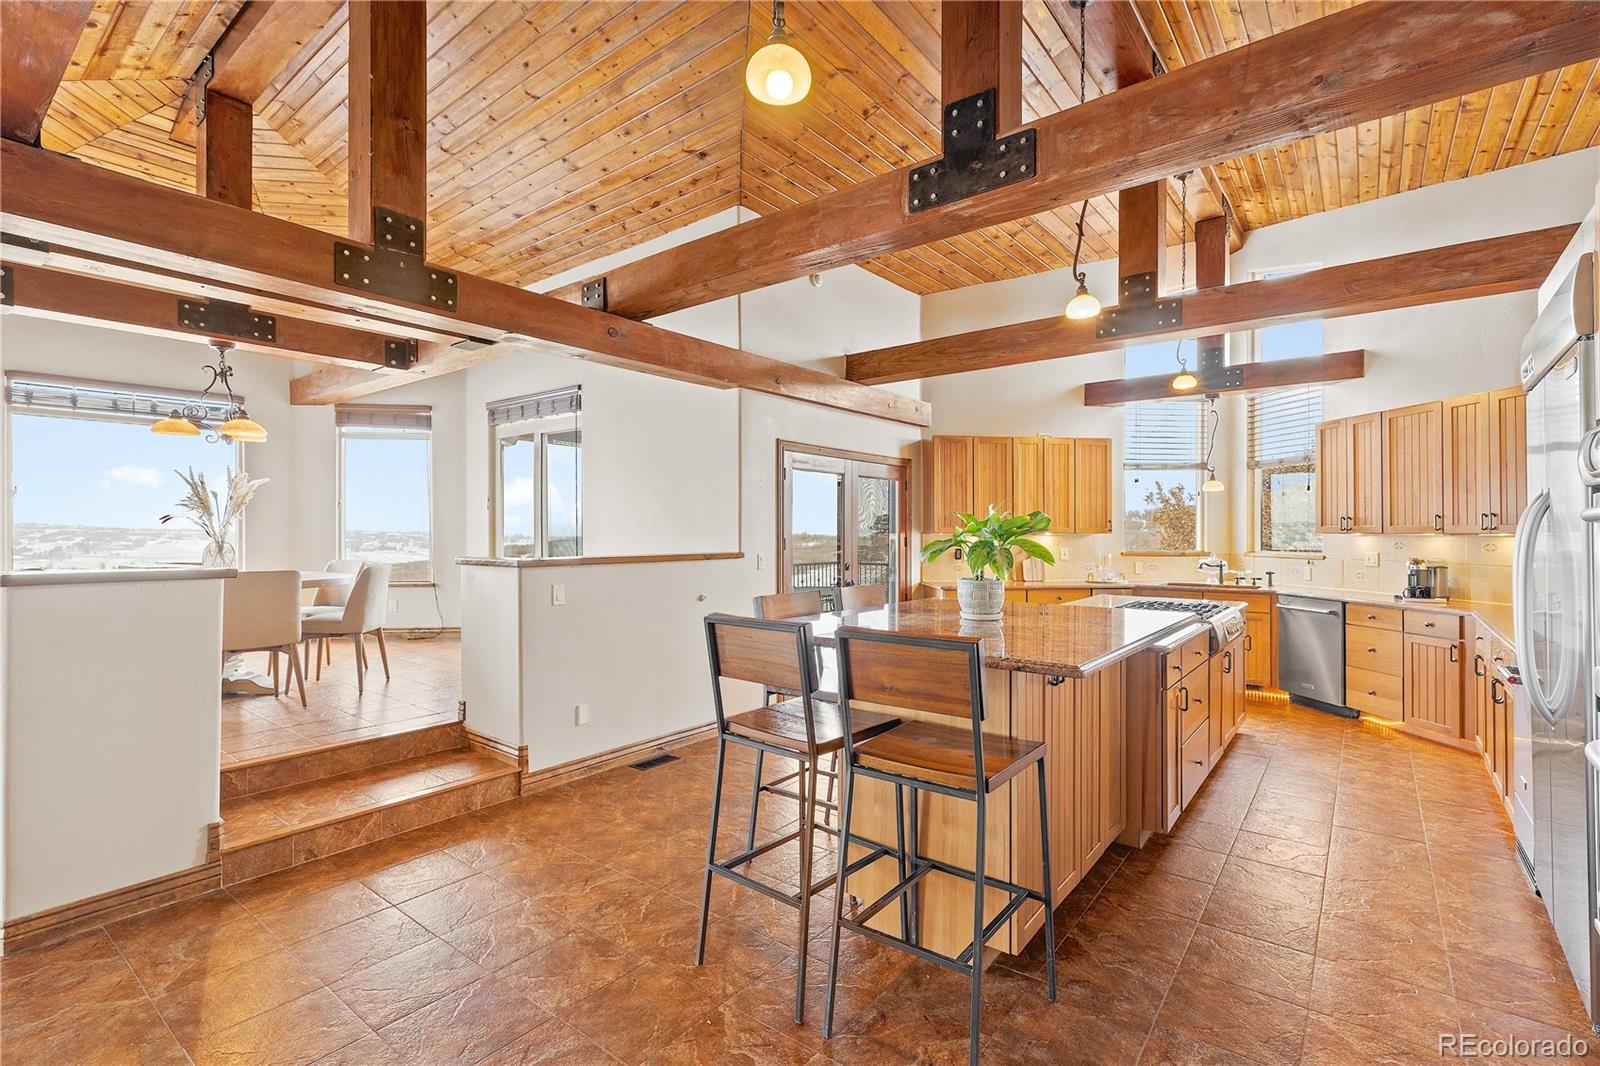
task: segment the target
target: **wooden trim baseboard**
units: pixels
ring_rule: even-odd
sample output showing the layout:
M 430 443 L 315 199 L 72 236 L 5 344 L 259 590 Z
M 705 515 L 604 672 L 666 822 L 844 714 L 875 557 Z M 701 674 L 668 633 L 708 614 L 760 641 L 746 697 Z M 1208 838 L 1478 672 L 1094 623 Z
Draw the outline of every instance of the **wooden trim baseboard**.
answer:
M 0 936 L 0 955 L 36 946 L 221 888 L 221 865 L 219 861 L 209 861 L 204 864 L 29 915 L 5 921 Z M 214 823 L 208 838 L 216 835 L 221 823 Z
M 473 750 L 510 760 L 522 774 L 526 775 L 528 771 L 528 749 L 526 745 L 515 747 L 503 741 L 465 726 L 464 733 L 468 746 Z
M 524 795 L 547 790 L 633 762 L 651 753 L 663 753 L 715 735 L 716 725 L 712 722 L 559 764 L 524 773 L 520 792 Z
M 219 863 L 221 858 L 221 845 L 222 821 L 219 820 L 208 825 L 206 859 L 207 864 Z

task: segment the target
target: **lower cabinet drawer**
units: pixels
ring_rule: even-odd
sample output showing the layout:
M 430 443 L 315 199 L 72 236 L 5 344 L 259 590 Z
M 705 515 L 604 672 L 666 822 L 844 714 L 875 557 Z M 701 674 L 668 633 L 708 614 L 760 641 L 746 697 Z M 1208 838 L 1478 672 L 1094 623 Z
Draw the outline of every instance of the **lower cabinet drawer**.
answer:
M 1200 670 L 1187 675 L 1175 692 L 1180 721 L 1179 736 L 1187 741 L 1196 729 L 1205 724 L 1209 718 L 1208 675 L 1206 671 Z
M 1026 591 L 1026 602 L 1033 604 L 1065 604 L 1086 598 L 1095 592 L 1090 589 L 1064 589 L 1044 590 L 1030 589 Z
M 1202 720 L 1201 727 L 1183 744 L 1180 755 L 1180 779 L 1183 806 L 1187 806 L 1205 779 L 1210 766 L 1209 731 Z
M 1403 641 L 1398 633 L 1355 625 L 1346 625 L 1346 661 L 1349 668 L 1390 675 L 1397 679 L 1403 674 Z
M 1352 708 L 1387 719 L 1398 721 L 1403 719 L 1403 686 L 1402 677 L 1353 667 L 1346 668 L 1346 705 Z

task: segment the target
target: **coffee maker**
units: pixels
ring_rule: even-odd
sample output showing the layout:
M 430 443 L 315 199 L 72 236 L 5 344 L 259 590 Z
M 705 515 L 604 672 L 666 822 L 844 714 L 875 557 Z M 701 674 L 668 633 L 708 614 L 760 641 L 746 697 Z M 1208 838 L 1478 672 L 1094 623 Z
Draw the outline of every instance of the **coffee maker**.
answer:
M 1412 558 L 1407 562 L 1407 577 L 1406 586 L 1402 594 L 1404 598 L 1427 599 L 1447 599 L 1447 567 L 1440 565 L 1431 565 L 1422 559 Z

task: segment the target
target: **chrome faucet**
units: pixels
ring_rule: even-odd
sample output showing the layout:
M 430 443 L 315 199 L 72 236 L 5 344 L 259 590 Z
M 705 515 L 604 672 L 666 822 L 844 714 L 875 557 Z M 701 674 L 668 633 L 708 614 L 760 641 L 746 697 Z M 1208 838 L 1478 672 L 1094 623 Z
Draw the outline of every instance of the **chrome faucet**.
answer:
M 1217 569 L 1217 581 L 1218 585 L 1224 585 L 1226 578 L 1227 564 L 1226 560 L 1219 558 L 1214 559 L 1202 560 L 1197 567 L 1199 569 Z

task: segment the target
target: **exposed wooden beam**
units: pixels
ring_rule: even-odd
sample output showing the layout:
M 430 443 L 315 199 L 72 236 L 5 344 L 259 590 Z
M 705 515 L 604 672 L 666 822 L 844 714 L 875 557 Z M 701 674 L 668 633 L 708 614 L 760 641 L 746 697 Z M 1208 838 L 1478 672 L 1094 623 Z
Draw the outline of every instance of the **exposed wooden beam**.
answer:
M 0 252 L 12 280 L 13 308 L 19 314 L 79 322 L 146 334 L 188 339 L 226 338 L 239 348 L 339 365 L 383 366 L 385 337 L 340 326 L 277 316 L 274 337 L 268 340 L 209 332 L 183 324 L 176 294 L 11 262 L 11 246 L 4 246 Z
M 171 138 L 190 145 L 197 145 L 196 105 L 207 86 L 230 97 L 253 105 L 277 76 L 315 36 L 336 17 L 342 4 L 334 0 L 248 0 L 215 44 L 210 55 L 210 80 L 203 78 L 204 66 L 180 100 Z
M 245 209 L 252 208 L 252 172 L 253 138 L 251 104 L 226 95 L 214 89 L 206 89 L 205 119 L 201 126 L 196 159 L 196 190 L 200 195 Z
M 1023 5 L 1013 0 L 945 0 L 939 6 L 941 29 L 941 100 L 947 105 L 991 88 L 996 89 L 995 116 L 997 134 L 1003 134 L 1022 125 L 1022 47 Z
M 427 211 L 427 5 L 406 0 L 351 0 L 349 7 L 349 237 L 366 245 L 374 242 L 373 211 L 377 207 L 425 222 Z
M 30 3 L 0 3 L 0 137 L 32 145 L 38 144 L 43 121 L 93 9 L 93 0 L 36 0 Z
M 104 261 L 136 262 L 143 271 L 198 277 L 225 290 L 264 293 L 308 319 L 382 330 L 386 334 L 475 336 L 495 344 L 543 341 L 554 349 L 615 366 L 721 388 L 741 388 L 918 426 L 930 424 L 929 404 L 891 391 L 863 387 L 826 373 L 691 337 L 469 274 L 457 274 L 457 312 L 450 313 L 374 293 L 341 287 L 335 279 L 336 237 L 311 228 L 161 186 L 13 142 L 0 142 L 0 230 L 87 253 Z
M 609 306 L 617 314 L 641 319 L 995 225 L 1322 132 L 1392 115 L 1415 105 L 1458 96 L 1594 57 L 1600 33 L 1600 4 L 1579 2 L 1412 3 L 1374 0 L 1226 52 L 1042 119 L 1036 124 L 1038 177 L 911 216 L 907 210 L 908 167 L 618 267 L 607 274 Z M 560 294 L 576 300 L 577 287 Z
M 1148 296 L 1152 300 L 1165 294 L 1167 183 L 1163 180 L 1120 190 L 1118 194 L 1118 277 L 1124 280 L 1140 275 L 1151 275 L 1153 285 Z
M 1229 225 L 1227 217 L 1221 215 L 1197 221 L 1194 228 L 1195 274 L 1197 288 L 1204 289 L 1227 285 L 1230 281 L 1229 242 Z M 1227 356 L 1227 336 L 1224 332 L 1202 335 L 1197 342 L 1200 366 L 1205 367 L 1224 364 Z
M 1244 393 L 1292 385 L 1321 383 L 1357 379 L 1365 376 L 1365 350 L 1354 350 L 1300 358 L 1242 364 L 1243 384 L 1206 388 L 1206 395 Z M 1163 374 L 1136 378 L 1098 381 L 1084 384 L 1084 401 L 1085 406 L 1112 406 L 1141 401 L 1192 398 L 1197 394 L 1193 391 L 1181 392 L 1171 387 L 1172 374 Z
M 847 377 L 858 382 L 879 384 L 1093 353 L 1154 342 L 1243 330 L 1314 317 L 1339 317 L 1538 288 L 1575 229 L 1565 225 L 1314 270 L 1296 275 L 1200 290 L 1183 296 L 1181 326 L 1127 331 L 1106 339 L 1096 336 L 1097 320 L 1070 320 L 1061 315 L 848 355 Z

